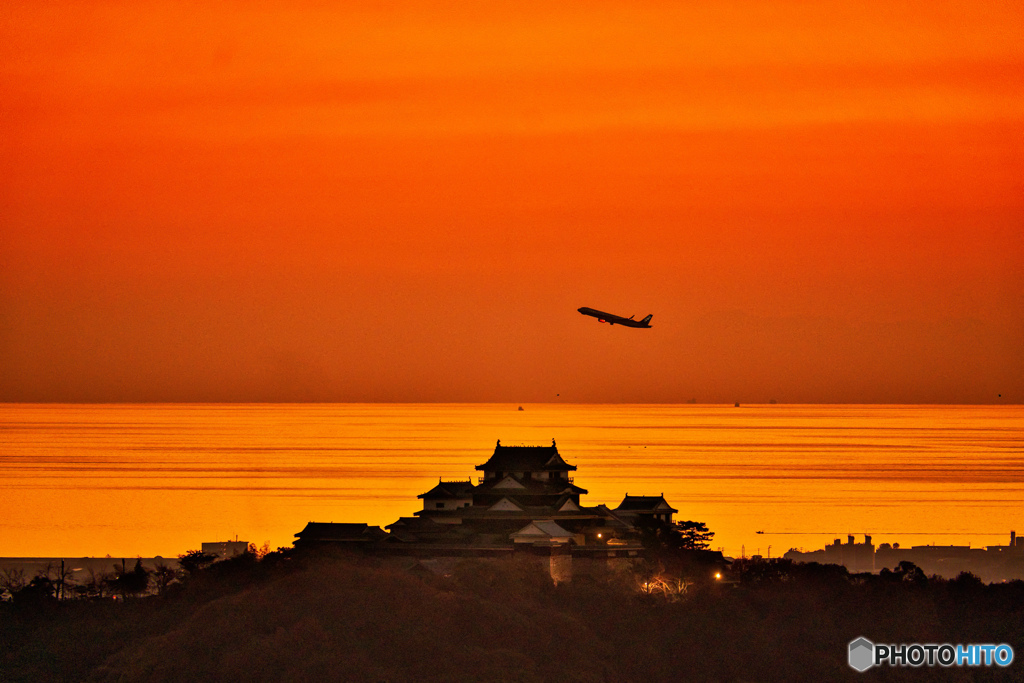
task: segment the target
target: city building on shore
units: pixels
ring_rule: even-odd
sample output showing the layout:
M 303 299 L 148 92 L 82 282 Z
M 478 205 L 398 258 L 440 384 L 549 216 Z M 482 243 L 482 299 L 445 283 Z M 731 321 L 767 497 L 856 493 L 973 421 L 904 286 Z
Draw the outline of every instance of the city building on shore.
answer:
M 925 574 L 953 578 L 962 572 L 969 572 L 988 582 L 1004 581 L 1024 578 L 1024 538 L 1018 538 L 1012 530 L 1008 545 L 995 545 L 986 547 L 922 545 L 906 548 L 897 543 L 882 543 L 876 549 L 870 536 L 866 535 L 863 543 L 856 543 L 852 535 L 844 545 L 839 538 L 822 550 L 807 552 L 792 549 L 784 554 L 784 558 L 802 562 L 813 562 L 842 565 L 852 572 L 877 572 L 883 569 L 892 569 L 905 560 L 921 568 Z

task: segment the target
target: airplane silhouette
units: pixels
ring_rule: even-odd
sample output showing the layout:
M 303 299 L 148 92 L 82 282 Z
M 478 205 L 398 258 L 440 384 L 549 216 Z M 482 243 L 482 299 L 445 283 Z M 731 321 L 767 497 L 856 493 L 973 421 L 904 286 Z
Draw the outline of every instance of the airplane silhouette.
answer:
M 612 325 L 618 324 L 635 328 L 651 328 L 650 321 L 654 315 L 652 314 L 647 316 L 640 321 L 633 320 L 633 316 L 626 318 L 596 310 L 588 307 L 582 307 L 577 310 L 582 314 L 597 318 L 600 322 Z

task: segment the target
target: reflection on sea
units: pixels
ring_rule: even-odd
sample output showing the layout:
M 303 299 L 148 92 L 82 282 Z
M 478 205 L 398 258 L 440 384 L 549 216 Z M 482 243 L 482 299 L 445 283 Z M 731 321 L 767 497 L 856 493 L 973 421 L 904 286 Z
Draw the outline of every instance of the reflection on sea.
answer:
M 293 405 L 0 405 L 0 556 L 174 555 L 208 541 L 238 537 L 274 547 L 288 544 L 307 521 L 361 521 L 385 525 L 420 508 L 416 496 L 432 487 L 438 479 L 466 479 L 489 455 L 497 438 L 505 444 L 548 444 L 554 437 L 565 460 L 578 466 L 575 483 L 589 490 L 583 503 L 617 505 L 624 494 L 663 494 L 679 511 L 677 518 L 706 521 L 727 554 L 781 554 L 791 547 L 817 548 L 848 533 L 871 533 L 875 543 L 979 545 L 1005 543 L 1010 530 L 1024 531 L 1024 407 L 875 406 L 527 405 L 430 404 L 424 405 L 343 404 Z

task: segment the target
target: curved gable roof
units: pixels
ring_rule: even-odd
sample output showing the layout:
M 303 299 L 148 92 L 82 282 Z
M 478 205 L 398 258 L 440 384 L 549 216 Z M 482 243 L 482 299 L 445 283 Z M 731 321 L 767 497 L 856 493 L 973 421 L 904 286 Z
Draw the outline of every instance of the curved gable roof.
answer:
M 618 511 L 655 512 L 679 512 L 669 505 L 662 495 L 658 496 L 631 496 L 627 494 L 616 509 Z
M 372 527 L 365 523 L 325 523 L 309 522 L 303 530 L 294 535 L 301 541 L 341 541 L 358 540 L 362 541 L 378 539 L 387 535 L 383 530 L 376 526 Z
M 518 531 L 509 535 L 514 539 L 521 538 L 542 538 L 546 539 L 557 538 L 569 539 L 573 537 L 573 533 L 566 530 L 560 526 L 553 520 L 534 520 Z
M 417 498 L 467 498 L 471 496 L 474 486 L 471 479 L 468 481 L 460 481 L 448 482 L 440 481 L 435 487 L 428 491 L 417 496 Z
M 547 446 L 503 446 L 499 443 L 496 447 L 494 452 L 487 462 L 475 468 L 479 470 L 492 471 L 576 471 L 576 466 L 570 465 L 563 460 L 554 444 Z
M 523 508 L 515 502 L 506 497 L 496 503 L 488 508 L 488 511 L 515 511 L 522 512 Z

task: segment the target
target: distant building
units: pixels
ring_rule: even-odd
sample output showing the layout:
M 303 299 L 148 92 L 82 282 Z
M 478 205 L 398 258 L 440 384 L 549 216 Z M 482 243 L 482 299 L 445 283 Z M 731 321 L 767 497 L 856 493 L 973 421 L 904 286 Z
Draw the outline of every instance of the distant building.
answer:
M 839 564 L 845 566 L 852 572 L 871 572 L 875 571 L 874 560 L 874 547 L 871 536 L 865 535 L 865 542 L 857 545 L 853 535 L 848 535 L 846 545 L 841 543 L 840 539 L 835 539 L 832 545 L 826 546 L 824 550 L 826 564 Z
M 942 546 L 928 545 L 903 548 L 898 544 L 883 543 L 875 550 L 870 536 L 865 536 L 865 542 L 861 544 L 854 543 L 853 537 L 849 535 L 847 544 L 843 544 L 838 540 L 821 550 L 809 552 L 790 550 L 783 557 L 796 561 L 843 565 L 852 572 L 876 572 L 885 569 L 894 569 L 900 562 L 907 561 L 919 566 L 926 574 L 953 578 L 962 572 L 969 572 L 989 582 L 1024 578 L 1024 542 L 1011 531 L 1009 544 L 975 548 L 968 546 Z
M 203 542 L 201 545 L 201 551 L 205 554 L 214 556 L 220 559 L 227 559 L 244 553 L 248 550 L 249 541 L 234 541 L 210 542 Z

